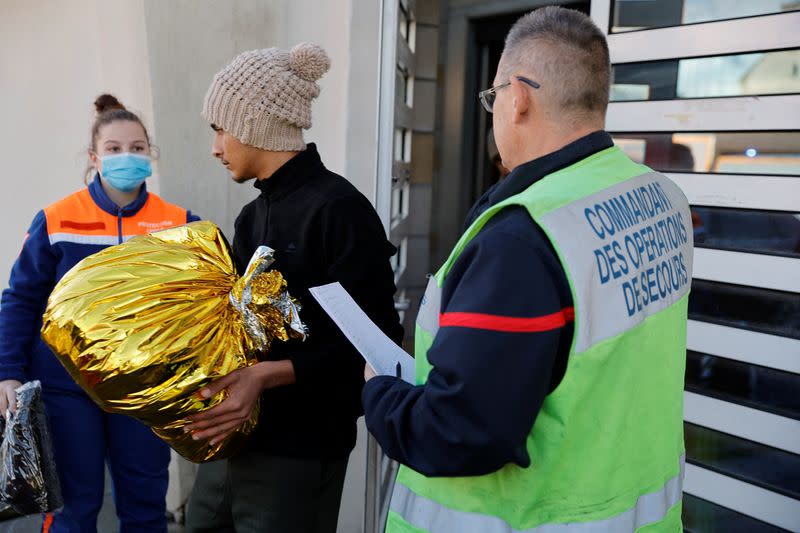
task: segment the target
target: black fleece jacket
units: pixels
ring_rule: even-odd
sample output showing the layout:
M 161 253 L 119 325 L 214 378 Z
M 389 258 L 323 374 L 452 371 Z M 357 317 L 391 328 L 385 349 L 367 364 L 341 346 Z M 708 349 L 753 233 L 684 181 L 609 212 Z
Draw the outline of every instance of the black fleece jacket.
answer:
M 254 184 L 262 193 L 244 207 L 236 221 L 233 247 L 237 268 L 242 272 L 256 248 L 263 244 L 275 249 L 275 267 L 285 276 L 290 294 L 302 304 L 300 315 L 311 333 L 306 341 L 274 342 L 265 359 L 270 360 L 292 360 L 296 375 L 296 384 L 266 390 L 262 395 L 259 425 L 248 445 L 271 455 L 304 458 L 332 459 L 346 457 L 355 445 L 356 420 L 362 413 L 360 398 L 363 382 L 364 361 L 309 293 L 308 288 L 339 281 L 373 321 L 391 338 L 399 343 L 404 333 L 392 300 L 396 289 L 389 258 L 397 251 L 387 239 L 379 218 L 370 202 L 347 180 L 325 168 L 313 143 L 269 177 Z

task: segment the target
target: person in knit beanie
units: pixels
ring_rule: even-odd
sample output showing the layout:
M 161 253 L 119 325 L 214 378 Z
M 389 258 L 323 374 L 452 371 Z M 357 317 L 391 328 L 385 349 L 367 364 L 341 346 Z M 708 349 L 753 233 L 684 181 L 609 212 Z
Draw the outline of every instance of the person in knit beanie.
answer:
M 289 50 L 273 48 L 243 52 L 214 76 L 203 103 L 202 114 L 215 132 L 211 151 L 238 183 L 254 179 L 260 196 L 244 207 L 236 220 L 232 249 L 238 271 L 243 272 L 257 246 L 266 245 L 275 250 L 275 267 L 285 276 L 289 290 L 302 306 L 301 318 L 310 330 L 307 340 L 273 343 L 266 360 L 232 373 L 200 391 L 207 398 L 226 390 L 227 399 L 214 408 L 193 417 L 189 429 L 195 439 L 221 441 L 249 417 L 260 396 L 259 424 L 244 449 L 228 460 L 200 465 L 187 508 L 187 533 L 231 531 L 244 532 L 335 533 L 348 457 L 356 442 L 356 420 L 362 413 L 363 359 L 309 293 L 309 288 L 339 281 L 376 325 L 399 344 L 404 333 L 394 306 L 395 283 L 390 258 L 397 250 L 388 242 L 382 223 L 370 202 L 347 180 L 325 168 L 314 143 L 306 144 L 302 131 L 312 126 L 311 102 L 321 93 L 317 82 L 332 65 L 323 48 L 304 42 Z
M 322 48 L 311 43 L 301 43 L 289 51 L 273 48 L 243 52 L 215 76 L 205 98 L 202 114 L 207 121 L 223 129 L 244 144 L 267 151 L 301 151 L 305 149 L 302 131 L 311 127 L 311 101 L 321 93 L 317 81 L 330 69 L 330 60 Z

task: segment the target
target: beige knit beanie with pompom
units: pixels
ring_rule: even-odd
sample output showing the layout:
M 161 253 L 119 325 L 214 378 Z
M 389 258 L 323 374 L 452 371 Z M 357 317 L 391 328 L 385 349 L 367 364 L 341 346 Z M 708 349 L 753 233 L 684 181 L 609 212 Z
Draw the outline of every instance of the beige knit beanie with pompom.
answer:
M 319 95 L 320 89 L 316 83 L 330 67 L 330 59 L 320 46 L 309 43 L 300 43 L 290 51 L 274 48 L 249 51 L 241 54 L 215 76 L 205 98 L 202 115 L 208 122 L 221 128 L 245 144 L 269 151 L 302 151 L 306 147 L 301 130 L 311 127 L 311 101 Z

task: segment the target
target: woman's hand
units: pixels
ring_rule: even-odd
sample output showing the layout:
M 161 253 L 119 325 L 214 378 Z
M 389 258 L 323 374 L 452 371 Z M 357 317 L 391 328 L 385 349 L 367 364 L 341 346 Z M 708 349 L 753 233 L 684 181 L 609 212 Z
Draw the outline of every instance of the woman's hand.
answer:
M 13 412 L 16 412 L 16 389 L 22 385 L 19 381 L 11 379 L 12 380 L 6 380 L 0 381 L 0 412 L 4 417 L 8 408 Z

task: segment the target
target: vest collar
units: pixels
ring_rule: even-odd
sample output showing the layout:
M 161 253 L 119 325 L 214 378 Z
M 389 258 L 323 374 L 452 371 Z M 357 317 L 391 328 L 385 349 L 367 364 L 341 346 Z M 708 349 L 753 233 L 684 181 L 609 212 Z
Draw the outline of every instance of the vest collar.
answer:
M 613 140 L 607 132 L 599 130 L 577 140 L 556 151 L 520 165 L 513 170 L 508 176 L 488 189 L 472 207 L 465 218 L 464 231 L 488 208 L 510 197 L 520 193 L 547 175 L 569 166 L 596 153 L 613 146 Z
M 496 187 L 490 190 L 488 207 L 496 204 L 523 191 L 544 177 L 594 154 L 613 146 L 613 140 L 607 132 L 601 130 L 594 132 L 574 141 L 560 149 L 531 161 L 522 164 L 515 168 L 504 180 L 500 181 Z
M 99 174 L 96 174 L 94 179 L 88 188 L 91 196 L 96 205 L 104 211 L 114 216 L 130 217 L 138 213 L 148 200 L 149 194 L 147 191 L 145 182 L 143 183 L 136 199 L 122 208 L 118 206 L 109 198 L 102 186 Z

